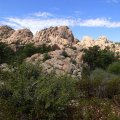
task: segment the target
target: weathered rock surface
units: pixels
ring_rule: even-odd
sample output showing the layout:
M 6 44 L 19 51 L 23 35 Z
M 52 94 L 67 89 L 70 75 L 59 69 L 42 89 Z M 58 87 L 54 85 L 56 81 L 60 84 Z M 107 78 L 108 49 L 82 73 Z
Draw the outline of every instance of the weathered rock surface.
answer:
M 0 26 L 0 41 L 8 44 L 14 49 L 18 48 L 16 47 L 22 46 L 26 44 L 32 43 L 36 45 L 40 45 L 44 43 L 52 46 L 56 49 L 65 49 L 67 47 L 73 47 L 77 49 L 78 50 L 82 50 L 84 48 L 88 48 L 93 46 L 96 45 L 100 46 L 101 49 L 105 49 L 105 47 L 109 47 L 112 51 L 119 52 L 120 52 L 120 45 L 116 44 L 112 43 L 114 42 L 109 41 L 107 37 L 105 36 L 101 36 L 96 40 L 92 40 L 94 39 L 88 36 L 82 37 L 84 38 L 80 41 L 77 39 L 75 39 L 70 29 L 66 26 L 53 27 L 47 28 L 43 30 L 39 31 L 33 36 L 32 32 L 28 29 L 24 29 L 16 30 L 16 31 L 10 27 L 8 26 Z
M 14 31 L 11 27 L 7 26 L 0 26 L 0 40 L 1 42 L 5 39 L 9 38 L 11 35 L 11 33 L 12 35 Z
M 27 44 L 34 42 L 32 41 L 33 37 L 33 33 L 28 29 L 24 29 L 16 30 L 16 31 L 11 28 L 7 26 L 1 26 L 0 29 L 0 41 L 3 42 L 4 42 L 9 45 L 15 50 L 18 49 L 16 48 L 24 45 Z
M 35 44 L 40 44 L 47 43 L 48 45 L 52 45 L 57 44 L 61 49 L 65 47 L 66 46 L 71 46 L 71 45 L 74 41 L 74 37 L 70 29 L 66 26 L 62 26 L 58 27 L 51 27 L 47 29 L 45 29 L 36 33 L 34 37 L 34 40 Z
M 10 37 L 6 39 L 6 42 L 9 44 L 15 44 L 18 45 L 16 44 L 20 45 L 24 45 L 32 42 L 33 35 L 31 31 L 28 29 L 19 29 L 21 30 L 16 30 Z
M 82 37 L 84 38 L 80 41 L 76 43 L 78 44 L 74 45 L 76 48 L 82 48 L 80 47 L 87 48 L 92 47 L 96 45 L 100 46 L 101 49 L 105 49 L 106 47 L 110 49 L 112 51 L 117 52 L 115 53 L 120 52 L 120 45 L 116 44 L 113 42 L 112 42 L 109 40 L 108 39 L 106 36 L 100 36 L 97 40 L 93 40 L 91 37 L 87 36 L 84 36 L 86 37 Z
M 109 39 L 105 36 L 102 36 L 95 40 L 92 38 L 88 36 L 82 37 L 84 38 L 80 41 L 77 39 L 75 39 L 71 31 L 67 26 L 53 27 L 52 27 L 39 31 L 33 36 L 32 32 L 28 29 L 13 30 L 13 29 L 7 26 L 1 26 L 0 29 L 0 42 L 5 42 L 15 50 L 19 49 L 20 46 L 24 46 L 26 44 L 32 43 L 37 46 L 44 44 L 52 46 L 54 49 L 55 50 L 47 53 L 50 57 L 50 59 L 46 59 L 45 61 L 45 54 L 41 54 L 39 53 L 35 54 L 28 58 L 26 58 L 26 62 L 35 63 L 40 63 L 40 64 L 43 68 L 43 72 L 47 73 L 54 72 L 59 75 L 62 74 L 66 74 L 64 73 L 70 74 L 74 76 L 81 77 L 81 73 L 82 69 L 81 65 L 82 65 L 83 52 L 81 52 L 83 48 L 87 48 L 92 47 L 96 45 L 100 46 L 101 49 L 106 49 L 104 48 L 109 47 L 112 51 L 120 53 L 120 45 L 118 44 L 116 44 L 108 40 Z M 1 68 L 3 69 L 5 65 L 2 65 Z
M 68 48 L 64 50 L 56 50 L 48 53 L 51 58 L 52 59 L 45 60 L 44 62 L 44 54 L 37 54 L 33 55 L 25 60 L 28 62 L 33 63 L 38 63 L 38 62 L 42 64 L 39 64 L 43 67 L 43 71 L 44 73 L 48 73 L 55 72 L 57 75 L 66 74 L 66 73 L 74 76 L 81 77 L 81 73 L 82 69 L 81 64 L 82 66 L 82 57 L 83 53 L 79 51 L 79 52 L 75 50 L 74 51 Z M 69 53 L 68 56 L 70 57 L 66 57 L 63 55 L 63 51 L 66 51 L 64 52 Z

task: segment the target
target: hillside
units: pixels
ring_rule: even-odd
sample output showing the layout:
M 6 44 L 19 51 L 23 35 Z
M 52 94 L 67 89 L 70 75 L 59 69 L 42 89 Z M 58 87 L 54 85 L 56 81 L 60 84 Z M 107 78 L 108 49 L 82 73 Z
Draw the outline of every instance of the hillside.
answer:
M 28 44 L 32 44 L 37 47 L 44 44 L 48 46 L 51 46 L 54 50 L 51 51 L 46 54 L 51 58 L 45 61 L 44 58 L 45 54 L 37 53 L 33 54 L 25 59 L 28 62 L 36 63 L 39 61 L 41 61 L 43 68 L 45 73 L 49 73 L 54 71 L 58 74 L 62 74 L 67 73 L 72 75 L 75 76 L 81 77 L 82 65 L 83 61 L 82 58 L 84 53 L 83 53 L 82 49 L 92 47 L 96 45 L 100 46 L 101 49 L 106 49 L 104 48 L 109 47 L 111 51 L 118 53 L 120 52 L 120 45 L 116 44 L 115 43 L 108 40 L 107 37 L 103 36 L 99 37 L 98 40 L 93 40 L 91 37 L 87 36 L 83 37 L 83 39 L 81 40 L 77 40 L 74 36 L 72 32 L 67 26 L 53 27 L 47 28 L 43 30 L 39 31 L 34 35 L 32 33 L 29 29 L 25 29 L 15 30 L 11 28 L 8 26 L 1 26 L 0 29 L 0 42 L 3 42 L 7 44 L 15 51 L 19 50 L 22 47 Z
M 119 120 L 120 116 L 120 44 L 112 42 L 105 36 L 102 36 L 95 40 L 88 36 L 86 36 L 81 40 L 76 39 L 73 34 L 69 27 L 65 26 L 59 26 L 47 28 L 37 32 L 35 35 L 28 29 L 24 29 L 16 30 L 8 26 L 0 26 L 0 109 L 0 120 L 64 120 Z

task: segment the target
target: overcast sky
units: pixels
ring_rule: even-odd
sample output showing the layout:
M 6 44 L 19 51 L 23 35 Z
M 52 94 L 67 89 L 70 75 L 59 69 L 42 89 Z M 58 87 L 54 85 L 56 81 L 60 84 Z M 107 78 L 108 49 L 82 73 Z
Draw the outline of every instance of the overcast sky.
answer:
M 15 29 L 25 28 L 29 28 L 34 33 L 39 30 L 52 26 L 56 26 L 65 25 L 69 26 L 73 32 L 75 37 L 79 39 L 81 39 L 83 36 L 88 35 L 96 39 L 100 36 L 103 35 L 107 36 L 109 39 L 118 42 L 120 42 L 120 0 L 0 0 L 0 25 L 8 25 L 14 28 Z

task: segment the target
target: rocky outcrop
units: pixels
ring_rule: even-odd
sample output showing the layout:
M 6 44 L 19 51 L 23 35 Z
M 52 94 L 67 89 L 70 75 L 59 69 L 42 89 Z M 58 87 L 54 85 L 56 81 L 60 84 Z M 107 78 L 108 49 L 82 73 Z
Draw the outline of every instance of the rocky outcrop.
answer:
M 14 31 L 11 27 L 7 26 L 0 26 L 0 41 L 2 42 L 6 39 L 10 37 L 14 32 Z
M 79 51 L 73 50 L 72 50 L 69 48 L 68 48 L 64 50 L 56 50 L 48 53 L 48 54 L 50 57 L 50 59 L 46 60 L 44 60 L 44 54 L 36 54 L 26 59 L 27 62 L 33 63 L 37 63 L 39 62 L 43 69 L 43 72 L 47 74 L 48 73 L 55 72 L 55 74 L 59 75 L 63 74 L 67 74 L 66 73 L 80 78 L 81 76 L 82 66 L 81 68 L 82 62 L 82 57 L 83 53 Z M 63 53 L 63 52 L 67 52 L 65 53 L 68 54 L 68 57 L 65 57 Z
M 8 26 L 0 26 L 0 41 L 8 44 L 15 50 L 19 48 L 20 46 L 24 46 L 26 44 L 32 43 L 37 46 L 41 45 L 42 44 L 46 44 L 51 46 L 56 50 L 60 49 L 64 49 L 68 47 L 72 47 L 78 50 L 82 50 L 84 48 L 88 48 L 96 45 L 100 46 L 101 49 L 105 49 L 107 47 L 111 48 L 109 49 L 115 52 L 120 52 L 120 45 L 116 44 L 112 43 L 114 42 L 109 41 L 107 37 L 105 36 L 101 36 L 96 40 L 92 40 L 94 39 L 88 36 L 82 37 L 84 38 L 80 41 L 77 39 L 75 39 L 70 29 L 66 26 L 53 27 L 47 28 L 43 30 L 39 31 L 33 36 L 32 32 L 28 29 L 25 29 L 15 30 Z
M 10 37 L 4 40 L 4 42 L 6 42 L 8 44 L 13 44 L 20 45 L 24 45 L 32 42 L 33 35 L 31 31 L 28 29 L 19 29 L 21 30 L 16 30 L 13 34 L 12 33 Z
M 92 47 L 96 45 L 100 47 L 102 49 L 108 48 L 112 51 L 117 53 L 118 51 L 120 54 L 120 45 L 116 44 L 112 42 L 105 36 L 100 36 L 97 40 L 93 40 L 91 37 L 87 36 L 84 36 L 86 37 L 82 37 L 84 38 L 80 41 L 76 43 L 78 44 L 74 45 L 76 48 L 87 48 Z
M 97 39 L 98 40 L 93 40 L 93 38 L 86 36 L 80 41 L 77 39 L 75 39 L 70 29 L 66 26 L 52 27 L 42 30 L 38 32 L 33 36 L 32 32 L 28 29 L 13 30 L 13 29 L 7 26 L 1 26 L 0 29 L 0 41 L 8 44 L 15 50 L 19 49 L 19 47 L 23 46 L 26 44 L 32 43 L 37 46 L 41 45 L 42 44 L 51 45 L 54 50 L 55 51 L 48 52 L 47 55 L 47 60 L 45 57 L 46 53 L 44 54 L 37 53 L 28 58 L 26 58 L 26 62 L 35 63 L 40 63 L 40 64 L 43 68 L 43 72 L 46 73 L 54 72 L 59 75 L 61 74 L 65 74 L 65 73 L 69 74 L 73 76 L 81 77 L 83 54 L 82 49 L 92 47 L 96 45 L 100 46 L 101 49 L 105 49 L 107 47 L 111 48 L 109 49 L 117 53 L 118 51 L 120 54 L 120 45 L 118 44 L 116 44 L 108 40 L 109 39 L 105 36 L 102 36 Z M 2 67 L 3 69 L 5 65 L 2 65 Z
M 74 37 L 70 29 L 66 26 L 62 26 L 58 27 L 51 27 L 47 29 L 45 29 L 36 33 L 34 37 L 34 40 L 35 44 L 40 44 L 47 43 L 48 45 L 52 45 L 57 44 L 60 48 L 61 49 L 65 47 L 66 46 L 71 46 L 74 42 Z
M 18 49 L 21 45 L 22 46 L 26 44 L 33 43 L 32 38 L 33 40 L 33 33 L 28 29 L 24 29 L 16 30 L 16 31 L 11 28 L 7 26 L 3 27 L 5 26 L 2 27 L 0 27 L 5 29 L 1 29 L 3 36 L 1 34 L 0 36 L 2 36 L 1 41 L 2 42 L 4 42 L 11 46 L 13 50 L 14 48 L 15 52 L 17 48 Z
M 76 39 L 74 39 L 74 37 L 71 31 L 67 26 L 53 27 L 47 28 L 43 30 L 39 31 L 33 36 L 32 32 L 28 29 L 13 30 L 13 29 L 7 26 L 1 26 L 0 29 L 0 41 L 3 42 L 7 43 L 8 44 L 12 47 L 15 48 L 15 46 L 22 46 L 26 44 L 32 43 L 36 45 L 37 46 L 43 44 L 52 45 L 50 46 L 57 47 L 57 49 L 63 49 L 63 48 L 72 46 L 72 45 L 77 43 L 79 41 Z

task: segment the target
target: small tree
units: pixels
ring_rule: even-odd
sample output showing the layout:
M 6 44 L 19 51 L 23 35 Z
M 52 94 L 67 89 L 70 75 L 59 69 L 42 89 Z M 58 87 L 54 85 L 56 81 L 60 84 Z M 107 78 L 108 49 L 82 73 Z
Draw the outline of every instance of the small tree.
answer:
M 89 47 L 89 49 L 84 49 L 85 55 L 84 53 L 83 59 L 84 63 L 87 63 L 90 67 L 91 70 L 94 70 L 96 68 L 101 68 L 106 69 L 108 65 L 109 65 L 113 62 L 117 60 L 117 58 L 113 52 L 112 52 L 108 49 L 107 48 L 103 50 L 101 50 L 99 46 L 92 46 L 94 47 Z

